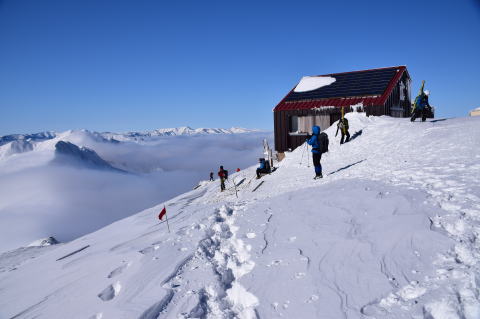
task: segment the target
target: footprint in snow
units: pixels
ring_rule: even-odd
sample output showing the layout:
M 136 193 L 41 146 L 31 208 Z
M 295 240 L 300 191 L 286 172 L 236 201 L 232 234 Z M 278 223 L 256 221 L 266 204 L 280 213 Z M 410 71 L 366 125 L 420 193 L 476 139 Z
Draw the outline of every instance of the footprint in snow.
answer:
M 128 263 L 124 263 L 124 264 L 111 271 L 107 278 L 112 278 L 122 273 L 126 268 L 130 266 L 131 263 L 129 261 Z
M 269 265 L 268 263 L 267 267 L 276 266 L 280 265 L 282 262 L 282 260 L 276 260 L 272 261 Z
M 307 303 L 311 303 L 317 301 L 319 298 L 319 296 L 314 294 L 305 302 Z
M 121 290 L 121 286 L 120 282 L 116 282 L 115 284 L 111 285 L 110 285 L 106 288 L 99 294 L 98 293 L 98 297 L 104 301 L 109 301 L 116 297 L 120 291 Z
M 306 273 L 300 272 L 299 272 L 295 274 L 295 278 L 300 279 L 305 277 L 306 275 Z
M 145 255 L 148 254 L 149 254 L 156 250 L 160 248 L 160 246 L 158 245 L 156 245 L 152 247 L 148 247 L 143 249 L 139 251 L 140 253 Z

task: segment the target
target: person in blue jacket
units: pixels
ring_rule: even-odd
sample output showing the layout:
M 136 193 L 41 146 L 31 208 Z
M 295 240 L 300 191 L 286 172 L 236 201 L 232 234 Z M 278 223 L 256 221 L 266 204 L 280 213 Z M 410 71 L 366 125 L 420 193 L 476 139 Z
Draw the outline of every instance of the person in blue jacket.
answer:
M 261 174 L 266 174 L 270 173 L 268 169 L 268 166 L 264 158 L 259 158 L 259 166 L 256 171 L 257 177 L 258 180 L 261 176 Z
M 323 145 L 328 145 L 328 138 L 325 133 L 320 133 L 320 126 L 313 126 L 312 129 L 313 135 L 307 139 L 307 143 L 312 146 L 312 153 L 313 163 L 315 171 L 315 175 L 314 179 L 323 178 L 322 171 L 322 167 L 320 162 L 322 153 L 326 151 Z M 326 141 L 323 139 L 327 139 Z
M 431 110 L 431 106 L 430 106 L 428 98 L 429 96 L 429 92 L 428 90 L 424 90 L 424 87 L 425 81 L 422 81 L 422 85 L 418 94 L 414 101 L 411 120 L 413 123 L 417 117 L 421 117 L 423 123 L 426 119 L 427 108 Z

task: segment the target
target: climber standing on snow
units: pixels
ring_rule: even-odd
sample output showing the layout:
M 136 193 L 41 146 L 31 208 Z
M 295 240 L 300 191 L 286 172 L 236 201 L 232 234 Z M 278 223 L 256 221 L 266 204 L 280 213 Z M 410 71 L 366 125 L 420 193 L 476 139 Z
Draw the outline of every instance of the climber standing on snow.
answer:
M 427 108 L 431 110 L 431 107 L 428 100 L 429 92 L 428 90 L 424 90 L 425 81 L 423 79 L 422 84 L 419 93 L 415 99 L 413 104 L 413 108 L 412 113 L 411 122 L 414 122 L 417 117 L 421 117 L 423 123 L 426 119 L 426 114 Z
M 210 181 L 214 181 L 214 173 L 212 172 L 210 172 Z
M 345 139 L 345 143 L 349 141 L 350 139 L 350 135 L 348 131 L 349 127 L 348 120 L 344 117 L 342 117 L 339 121 L 337 125 L 337 131 L 335 136 L 337 136 L 339 129 L 341 132 L 341 137 L 340 144 L 343 144 Z
M 307 143 L 312 146 L 312 153 L 313 163 L 315 171 L 315 175 L 314 179 L 323 178 L 322 171 L 322 167 L 320 162 L 322 153 L 328 152 L 328 143 L 329 143 L 327 134 L 323 132 L 320 132 L 320 126 L 313 126 L 312 129 L 313 135 L 307 138 Z
M 220 170 L 218 171 L 218 175 L 220 179 L 220 184 L 222 193 L 225 189 L 225 185 L 226 173 L 223 167 L 224 166 L 220 166 Z
M 340 144 L 342 144 L 344 143 L 344 139 L 346 136 L 345 142 L 348 142 L 350 139 L 350 135 L 348 131 L 349 127 L 348 121 L 345 117 L 344 107 L 342 107 L 341 112 L 341 117 L 337 125 L 337 130 L 335 136 L 335 138 L 338 134 L 339 129 L 341 132 L 341 137 Z

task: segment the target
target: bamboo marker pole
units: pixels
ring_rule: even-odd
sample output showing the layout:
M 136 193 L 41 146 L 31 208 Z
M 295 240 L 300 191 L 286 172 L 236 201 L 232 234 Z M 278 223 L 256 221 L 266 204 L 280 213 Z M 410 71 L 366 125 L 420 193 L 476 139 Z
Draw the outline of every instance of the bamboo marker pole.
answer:
M 167 225 L 167 227 L 170 234 L 170 230 L 168 220 L 168 214 L 167 213 L 165 214 Z

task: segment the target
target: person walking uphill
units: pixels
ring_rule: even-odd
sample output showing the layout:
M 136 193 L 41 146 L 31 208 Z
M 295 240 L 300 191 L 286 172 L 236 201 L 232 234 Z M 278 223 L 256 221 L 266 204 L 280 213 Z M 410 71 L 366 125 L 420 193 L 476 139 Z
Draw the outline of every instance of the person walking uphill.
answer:
M 322 171 L 322 167 L 320 162 L 322 153 L 328 152 L 328 143 L 329 143 L 327 134 L 323 132 L 321 134 L 319 126 L 313 126 L 312 129 L 313 135 L 307 139 L 307 143 L 312 146 L 312 153 L 313 163 L 315 171 L 315 175 L 314 179 L 323 178 Z
M 214 181 L 214 173 L 212 172 L 210 172 L 210 181 Z
M 341 132 L 341 137 L 340 144 L 342 144 L 344 143 L 344 139 L 346 136 L 345 142 L 348 142 L 350 139 L 350 135 L 348 131 L 349 127 L 348 120 L 344 117 L 342 117 L 339 121 L 337 125 L 337 129 L 335 137 L 336 136 L 337 136 L 339 129 Z
M 220 166 L 220 171 L 219 169 L 218 175 L 220 179 L 220 184 L 222 193 L 225 189 L 225 184 L 226 174 L 224 168 L 223 170 L 223 166 Z

